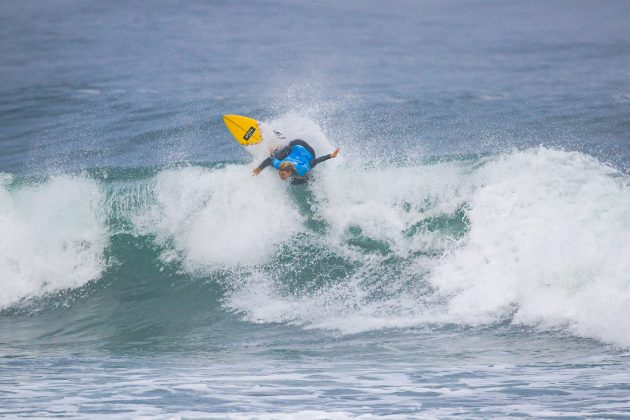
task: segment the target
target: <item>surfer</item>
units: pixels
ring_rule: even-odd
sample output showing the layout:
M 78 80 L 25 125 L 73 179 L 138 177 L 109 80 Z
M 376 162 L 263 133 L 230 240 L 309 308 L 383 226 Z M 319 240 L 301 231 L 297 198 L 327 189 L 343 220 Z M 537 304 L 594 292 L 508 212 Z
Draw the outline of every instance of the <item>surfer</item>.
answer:
M 266 158 L 258 167 L 253 170 L 253 175 L 258 176 L 262 170 L 271 165 L 278 170 L 278 174 L 283 181 L 291 177 L 291 184 L 305 184 L 308 180 L 307 173 L 318 164 L 329 159 L 334 158 L 338 155 L 340 148 L 336 148 L 333 153 L 316 158 L 314 149 L 304 140 L 297 139 L 292 141 L 283 148 L 274 150 L 270 157 Z

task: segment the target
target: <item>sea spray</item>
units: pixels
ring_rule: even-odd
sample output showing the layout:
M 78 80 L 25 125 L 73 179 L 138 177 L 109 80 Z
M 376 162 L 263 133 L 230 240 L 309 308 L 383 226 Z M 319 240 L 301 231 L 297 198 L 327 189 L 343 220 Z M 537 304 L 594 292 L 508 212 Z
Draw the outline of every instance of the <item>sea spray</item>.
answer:
M 190 270 L 207 269 L 255 264 L 266 261 L 274 252 L 275 245 L 290 238 L 303 229 L 301 216 L 292 203 L 286 199 L 285 186 L 275 180 L 271 170 L 257 178 L 252 178 L 247 166 L 239 165 L 229 165 L 222 168 L 210 170 L 195 167 L 162 171 L 154 180 L 154 196 L 155 204 L 142 213 L 133 215 L 138 233 L 154 235 L 158 244 L 165 245 L 172 244 L 176 252 Z

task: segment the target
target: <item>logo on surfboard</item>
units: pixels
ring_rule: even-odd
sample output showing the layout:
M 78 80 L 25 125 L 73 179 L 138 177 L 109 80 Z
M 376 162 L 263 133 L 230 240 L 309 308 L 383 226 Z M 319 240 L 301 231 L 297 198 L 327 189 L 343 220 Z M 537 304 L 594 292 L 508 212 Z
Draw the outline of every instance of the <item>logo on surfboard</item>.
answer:
M 249 129 L 244 136 L 244 140 L 249 140 L 252 135 L 253 135 L 256 130 L 254 127 L 250 127 Z

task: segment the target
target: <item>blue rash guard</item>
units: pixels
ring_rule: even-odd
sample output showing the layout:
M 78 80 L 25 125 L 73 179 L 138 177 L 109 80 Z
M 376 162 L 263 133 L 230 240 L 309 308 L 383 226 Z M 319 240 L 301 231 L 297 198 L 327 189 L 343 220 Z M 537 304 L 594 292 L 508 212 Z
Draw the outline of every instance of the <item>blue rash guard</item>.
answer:
M 306 142 L 299 139 L 292 141 L 287 145 L 281 149 L 274 150 L 271 157 L 266 158 L 259 166 L 260 171 L 271 164 L 275 169 L 279 169 L 280 165 L 284 162 L 289 162 L 293 164 L 294 168 L 291 184 L 304 184 L 308 179 L 307 175 L 310 170 L 320 163 L 331 158 L 330 154 L 316 158 L 314 149 Z
M 293 163 L 296 175 L 299 176 L 303 176 L 312 169 L 309 163 L 315 158 L 305 147 L 299 145 L 295 145 L 291 147 L 289 155 L 283 159 L 272 158 L 272 164 L 274 168 L 279 169 L 280 164 L 284 162 L 288 162 Z

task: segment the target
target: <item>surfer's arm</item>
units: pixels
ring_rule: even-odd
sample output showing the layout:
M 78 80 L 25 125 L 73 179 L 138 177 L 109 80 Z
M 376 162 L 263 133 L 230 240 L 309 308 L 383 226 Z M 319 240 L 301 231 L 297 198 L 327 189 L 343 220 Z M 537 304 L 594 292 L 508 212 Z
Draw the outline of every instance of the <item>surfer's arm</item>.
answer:
M 327 155 L 322 156 L 312 160 L 309 162 L 309 166 L 312 168 L 316 166 L 316 165 L 329 159 L 334 158 L 336 157 L 340 150 L 340 148 L 336 148 L 334 152 Z
M 272 164 L 273 162 L 273 161 L 271 157 L 267 157 L 258 167 L 258 169 L 261 171 Z
M 260 174 L 263 169 L 270 165 L 271 165 L 272 161 L 271 157 L 267 158 L 257 167 L 253 170 L 253 176 L 256 176 Z
M 269 157 L 268 157 L 256 168 L 254 169 L 253 174 L 254 175 L 259 175 L 262 170 L 271 165 L 273 165 L 277 170 L 281 161 L 275 158 Z

